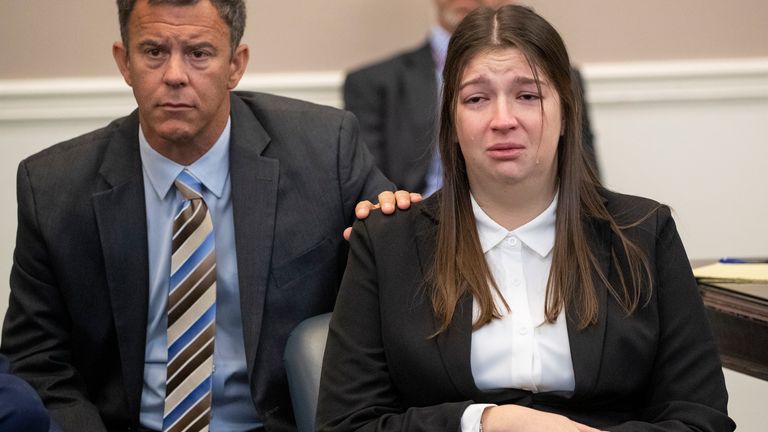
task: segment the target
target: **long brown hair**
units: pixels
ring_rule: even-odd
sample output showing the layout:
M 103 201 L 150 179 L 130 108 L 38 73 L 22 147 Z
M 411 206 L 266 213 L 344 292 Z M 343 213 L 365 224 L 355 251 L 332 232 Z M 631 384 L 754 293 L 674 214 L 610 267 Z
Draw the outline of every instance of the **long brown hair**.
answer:
M 607 210 L 599 193 L 601 186 L 582 145 L 581 117 L 584 103 L 573 87 L 570 61 L 564 43 L 555 29 L 545 20 L 527 7 L 509 4 L 498 9 L 479 8 L 470 13 L 457 28 L 450 41 L 443 74 L 444 84 L 438 140 L 443 166 L 444 183 L 439 199 L 439 221 L 435 259 L 430 278 L 432 304 L 439 324 L 437 333 L 444 331 L 450 324 L 460 297 L 471 293 L 481 312 L 472 327 L 476 329 L 501 316 L 494 303 L 493 290 L 502 297 L 485 260 L 479 240 L 472 209 L 465 161 L 458 144 L 455 112 L 460 81 L 467 65 L 478 54 L 498 49 L 516 48 L 525 56 L 538 83 L 542 73 L 553 86 L 560 98 L 564 129 L 557 150 L 558 205 L 556 212 L 555 241 L 551 268 L 546 293 L 546 319 L 553 323 L 565 305 L 573 306 L 579 327 L 583 328 L 598 321 L 598 297 L 592 275 L 594 271 L 629 316 L 642 302 L 641 281 L 650 282 L 650 272 L 646 257 L 624 234 Z M 595 256 L 589 247 L 586 234 L 588 217 L 607 221 L 623 245 L 621 254 L 627 262 L 627 274 L 620 274 L 618 286 L 613 286 L 599 267 Z M 613 261 L 619 260 L 614 250 Z

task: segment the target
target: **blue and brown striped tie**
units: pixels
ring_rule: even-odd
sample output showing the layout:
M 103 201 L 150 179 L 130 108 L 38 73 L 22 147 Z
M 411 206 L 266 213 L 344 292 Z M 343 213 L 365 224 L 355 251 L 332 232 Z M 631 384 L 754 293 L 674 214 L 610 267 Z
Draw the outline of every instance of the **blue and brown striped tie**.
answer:
M 212 219 L 207 206 L 202 197 L 202 184 L 185 169 L 175 181 L 175 186 L 184 199 L 173 223 L 173 230 L 170 287 L 168 306 L 168 355 L 166 389 L 163 425 L 163 432 L 188 432 L 207 431 L 210 419 L 216 306 L 216 265 Z

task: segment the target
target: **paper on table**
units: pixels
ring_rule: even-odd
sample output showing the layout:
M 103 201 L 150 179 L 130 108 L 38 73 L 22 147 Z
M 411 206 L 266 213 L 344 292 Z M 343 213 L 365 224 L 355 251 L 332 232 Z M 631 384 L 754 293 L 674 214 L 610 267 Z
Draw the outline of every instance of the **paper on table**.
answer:
M 741 282 L 745 283 L 758 282 L 764 282 L 768 283 L 768 264 L 764 263 L 756 263 L 734 264 L 716 263 L 693 269 L 694 276 L 700 281 L 709 282 Z

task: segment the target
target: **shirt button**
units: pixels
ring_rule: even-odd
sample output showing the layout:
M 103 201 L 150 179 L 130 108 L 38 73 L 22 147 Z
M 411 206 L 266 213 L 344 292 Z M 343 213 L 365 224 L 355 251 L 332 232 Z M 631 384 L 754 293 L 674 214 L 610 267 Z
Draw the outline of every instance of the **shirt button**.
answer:
M 507 239 L 508 244 L 512 246 L 516 246 L 518 243 L 518 242 L 517 238 L 513 237 L 511 237 Z
M 520 286 L 521 282 L 522 281 L 518 278 L 514 278 L 512 282 L 513 286 Z
M 528 328 L 524 326 L 522 327 L 520 327 L 518 331 L 520 335 L 526 335 L 528 332 Z

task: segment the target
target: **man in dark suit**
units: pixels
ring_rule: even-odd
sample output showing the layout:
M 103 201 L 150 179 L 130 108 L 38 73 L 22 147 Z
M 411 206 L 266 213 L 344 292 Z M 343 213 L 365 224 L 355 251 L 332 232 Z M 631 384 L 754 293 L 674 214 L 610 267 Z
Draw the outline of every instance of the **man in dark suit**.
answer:
M 417 48 L 350 72 L 345 81 L 343 89 L 345 108 L 354 113 L 360 121 L 362 139 L 368 146 L 382 172 L 400 188 L 429 195 L 441 186 L 440 163 L 436 156 L 435 141 L 438 93 L 442 83 L 442 70 L 450 36 L 467 13 L 481 5 L 494 7 L 510 1 L 506 0 L 435 0 L 438 23 L 432 29 L 426 42 Z M 582 117 L 583 142 L 593 166 L 597 170 L 592 133 L 588 114 L 585 110 Z M 583 84 L 579 70 L 573 69 L 573 81 L 579 95 L 583 98 Z
M 228 431 L 279 431 L 295 429 L 281 358 L 288 333 L 305 318 L 331 310 L 348 248 L 340 234 L 352 221 L 355 204 L 393 186 L 374 166 L 371 156 L 359 143 L 356 118 L 342 111 L 270 95 L 231 92 L 245 71 L 250 51 L 240 42 L 246 18 L 243 0 L 220 1 L 118 0 L 122 40 L 113 45 L 113 55 L 124 78 L 133 90 L 139 109 L 105 127 L 52 147 L 22 161 L 18 171 L 18 232 L 11 279 L 11 296 L 3 330 L 2 351 L 12 358 L 14 371 L 35 387 L 57 423 L 66 431 L 107 431 L 168 430 L 178 398 L 166 391 L 166 364 L 171 356 L 169 314 L 171 281 L 179 268 L 174 260 L 193 235 L 178 248 L 175 241 L 187 227 L 207 220 L 215 264 L 194 285 L 214 291 L 214 338 L 193 357 L 196 370 L 180 369 L 183 377 L 201 373 L 200 393 L 189 392 L 194 408 L 186 413 L 195 430 Z M 202 198 L 204 219 L 181 219 L 186 205 Z M 176 180 L 185 176 L 199 182 L 193 198 Z M 186 299 L 201 300 L 193 290 Z

